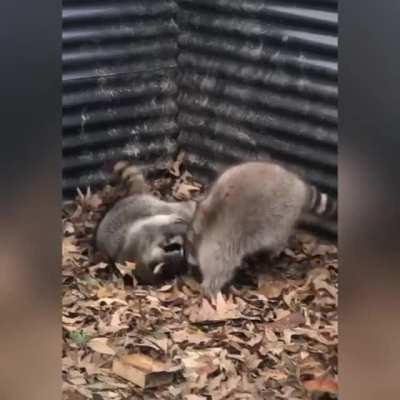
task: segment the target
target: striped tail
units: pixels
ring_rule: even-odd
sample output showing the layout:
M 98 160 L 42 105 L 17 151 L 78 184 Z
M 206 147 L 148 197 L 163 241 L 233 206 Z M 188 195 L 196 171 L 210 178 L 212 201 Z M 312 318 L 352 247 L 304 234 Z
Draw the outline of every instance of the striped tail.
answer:
M 125 161 L 121 161 L 115 165 L 114 170 L 114 174 L 120 177 L 122 181 L 126 182 L 129 188 L 129 195 L 133 195 L 137 194 L 148 193 L 149 192 L 149 188 L 145 180 L 143 173 L 140 168 L 132 165 Z
M 325 193 L 321 193 L 315 186 L 310 185 L 308 188 L 308 210 L 312 213 L 319 216 L 324 217 L 333 218 L 337 218 L 337 201 Z

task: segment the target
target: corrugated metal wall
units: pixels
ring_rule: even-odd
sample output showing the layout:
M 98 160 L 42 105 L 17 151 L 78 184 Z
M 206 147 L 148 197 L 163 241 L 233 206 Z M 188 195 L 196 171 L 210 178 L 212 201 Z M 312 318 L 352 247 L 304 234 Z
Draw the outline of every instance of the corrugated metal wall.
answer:
M 333 196 L 337 196 L 337 96 L 337 0 L 180 0 L 176 1 L 166 0 L 64 0 L 63 13 L 63 86 L 63 126 L 64 194 L 71 193 L 78 186 L 94 185 L 106 182 L 109 178 L 105 164 L 127 157 L 149 166 L 150 171 L 161 169 L 180 147 L 187 151 L 189 168 L 203 181 L 208 181 L 220 169 L 238 160 L 276 158 L 298 171 L 308 180 Z M 337 221 L 310 221 L 313 227 L 335 235 Z
M 175 21 L 177 6 L 172 0 L 64 0 L 63 7 L 63 191 L 66 196 L 73 193 L 77 186 L 95 185 L 105 183 L 109 178 L 105 165 L 119 159 L 130 158 L 148 166 L 153 172 L 164 167 L 167 160 L 171 159 L 176 152 L 176 138 L 178 131 L 176 120 L 177 108 L 177 40 L 178 28 Z
M 307 180 L 333 196 L 337 196 L 337 99 L 338 95 L 337 76 L 337 1 L 319 0 L 279 0 L 275 1 L 257 0 L 180 0 L 179 22 L 180 30 L 179 41 L 180 51 L 178 59 L 180 73 L 179 112 L 180 135 L 178 140 L 183 149 L 187 150 L 189 167 L 204 181 L 215 175 L 216 171 L 237 160 L 264 158 L 270 156 L 281 161 L 302 174 Z M 322 222 L 310 219 L 306 222 L 314 228 L 322 227 L 324 233 L 336 235 L 336 221 Z

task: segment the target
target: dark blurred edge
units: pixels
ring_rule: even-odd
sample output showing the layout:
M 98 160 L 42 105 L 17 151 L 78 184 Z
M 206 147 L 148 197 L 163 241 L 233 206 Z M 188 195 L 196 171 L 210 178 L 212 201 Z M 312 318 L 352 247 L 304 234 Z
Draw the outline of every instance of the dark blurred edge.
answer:
M 0 376 L 0 398 L 9 400 L 18 399 L 57 399 L 61 397 L 61 326 L 60 297 L 61 225 L 60 221 L 61 183 L 61 2 L 52 0 L 37 2 L 27 2 L 12 0 L 3 0 L 0 5 L 0 48 L 3 56 L 0 65 L 1 132 L 0 181 L 2 190 L 0 204 L 0 305 L 1 309 L 0 350 L 2 365 Z
M 400 146 L 399 126 L 400 82 L 400 55 L 398 49 L 400 3 L 396 0 L 379 2 L 368 0 L 356 2 L 341 1 L 339 13 L 340 27 L 339 82 L 340 148 L 339 152 L 340 210 L 339 224 L 340 270 L 340 399 L 367 400 L 398 398 L 399 389 L 400 323 L 400 252 L 399 241 L 400 201 L 399 196 L 400 184 L 399 152 Z

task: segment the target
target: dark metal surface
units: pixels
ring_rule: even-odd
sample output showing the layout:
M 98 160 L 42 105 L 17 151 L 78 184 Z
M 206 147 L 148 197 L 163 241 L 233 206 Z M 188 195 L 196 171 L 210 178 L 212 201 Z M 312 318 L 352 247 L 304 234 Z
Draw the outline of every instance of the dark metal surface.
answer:
M 178 129 L 176 118 L 178 109 L 176 99 L 178 89 L 176 82 L 178 45 L 177 41 L 178 27 L 175 20 L 178 5 L 173 0 L 118 0 L 114 1 L 94 0 L 64 0 L 63 10 L 63 192 L 66 197 L 75 194 L 77 186 L 100 185 L 110 180 L 109 167 L 115 160 L 130 159 L 143 166 L 153 175 L 164 168 L 167 162 L 176 154 Z
M 332 196 L 337 197 L 337 125 L 338 121 L 337 100 L 338 96 L 337 75 L 337 2 L 324 0 L 279 0 L 275 1 L 257 0 L 179 0 L 180 8 L 178 21 L 180 28 L 179 42 L 180 50 L 178 60 L 180 74 L 179 87 L 179 145 L 187 151 L 188 165 L 198 178 L 208 183 L 218 171 L 239 160 L 274 158 L 280 161 Z M 309 217 L 304 223 L 311 229 L 330 236 L 336 236 L 336 221 L 321 221 Z
M 337 197 L 338 88 L 337 83 L 337 0 L 120 0 L 63 0 L 63 191 L 67 197 L 79 186 L 104 184 L 110 179 L 109 170 L 105 166 L 115 161 L 128 158 L 145 167 L 152 175 L 163 169 L 180 148 L 186 149 L 189 169 L 203 182 L 208 182 L 222 169 L 239 160 L 275 158 L 301 174 L 304 178 L 332 196 Z M 336 221 L 320 221 L 310 218 L 307 223 L 312 229 L 332 236 L 336 235 Z

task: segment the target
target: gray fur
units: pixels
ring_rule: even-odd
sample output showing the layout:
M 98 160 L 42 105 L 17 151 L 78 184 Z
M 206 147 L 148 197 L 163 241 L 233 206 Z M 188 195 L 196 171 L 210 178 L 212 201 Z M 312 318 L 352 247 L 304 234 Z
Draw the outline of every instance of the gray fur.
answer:
M 245 256 L 262 251 L 273 257 L 279 254 L 285 248 L 299 218 L 306 209 L 311 210 L 317 208 L 315 193 L 297 176 L 274 162 L 248 162 L 229 168 L 217 179 L 204 199 L 200 201 L 195 212 L 192 223 L 188 231 L 185 252 L 189 262 L 197 261 L 203 278 L 203 289 L 208 295 L 213 295 L 232 279 L 236 270 L 242 263 Z
M 165 248 L 168 244 L 175 243 L 182 246 L 183 238 L 195 209 L 195 203 L 191 201 L 183 202 L 169 202 L 161 200 L 148 193 L 140 193 L 146 189 L 142 174 L 139 172 L 132 174 L 137 182 L 131 182 L 135 194 L 119 201 L 108 211 L 98 227 L 96 234 L 96 247 L 105 255 L 116 262 L 131 261 L 152 267 L 168 259 Z

